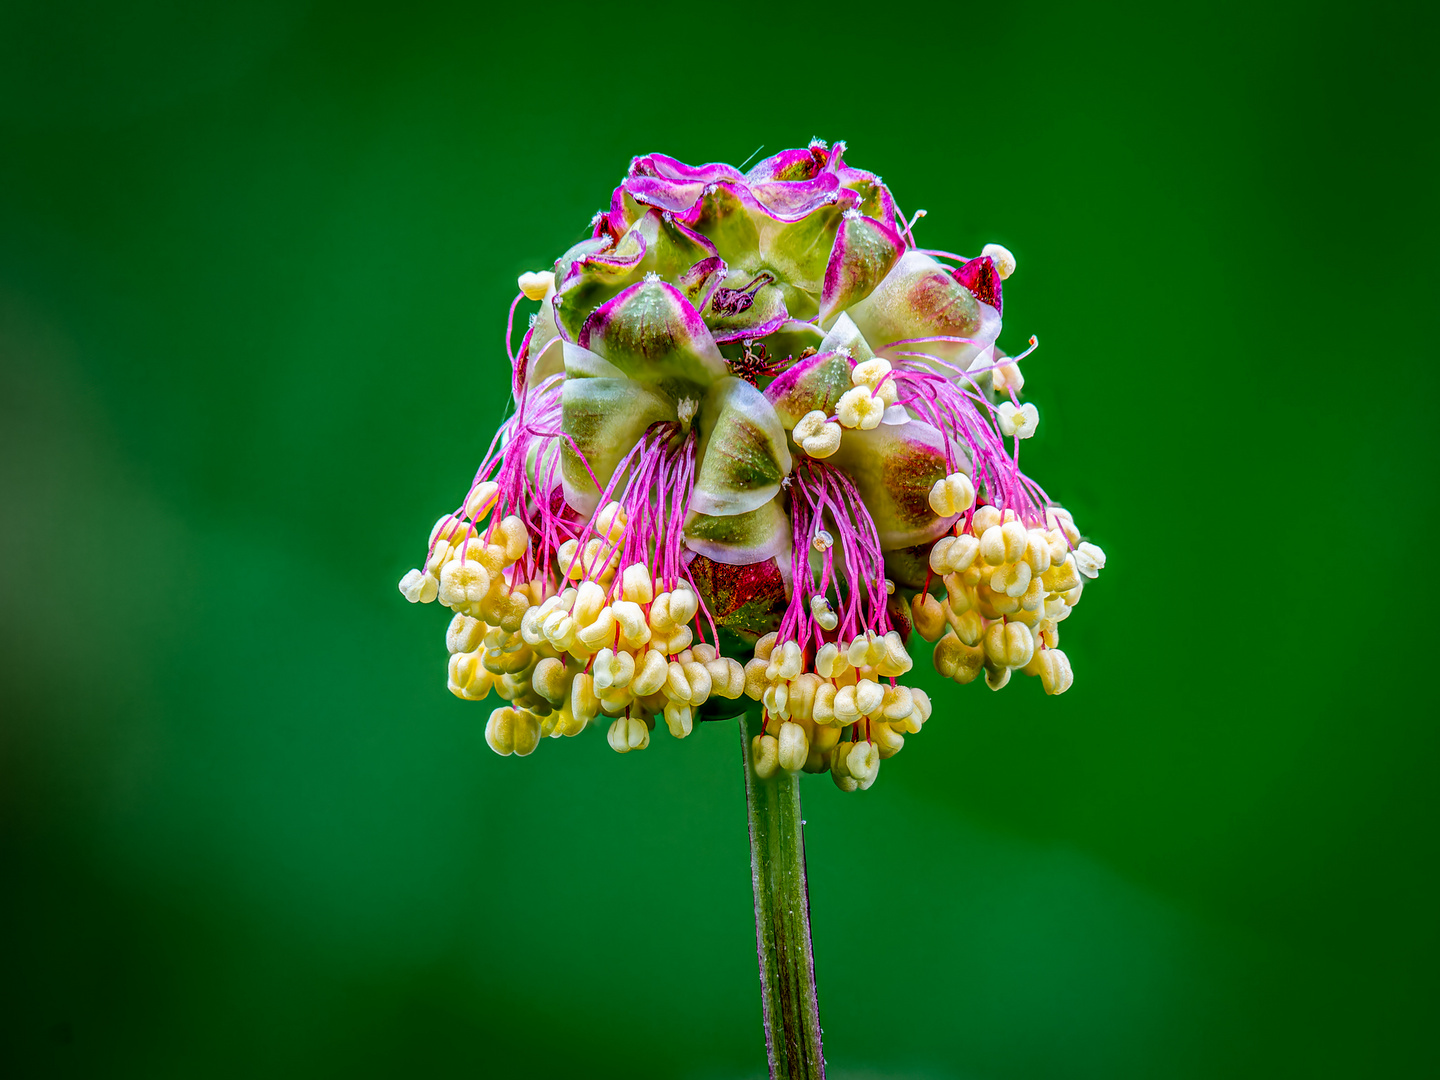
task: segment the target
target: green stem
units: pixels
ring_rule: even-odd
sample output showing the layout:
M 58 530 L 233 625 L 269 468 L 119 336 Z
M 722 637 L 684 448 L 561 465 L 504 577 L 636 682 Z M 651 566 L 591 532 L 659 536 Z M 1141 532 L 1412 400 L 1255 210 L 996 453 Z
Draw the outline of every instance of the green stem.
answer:
M 824 1067 L 814 970 L 798 776 L 781 770 L 766 780 L 756 775 L 751 762 L 751 740 L 762 732 L 762 719 L 754 714 L 739 718 L 749 827 L 762 1009 L 771 1080 L 824 1080 Z

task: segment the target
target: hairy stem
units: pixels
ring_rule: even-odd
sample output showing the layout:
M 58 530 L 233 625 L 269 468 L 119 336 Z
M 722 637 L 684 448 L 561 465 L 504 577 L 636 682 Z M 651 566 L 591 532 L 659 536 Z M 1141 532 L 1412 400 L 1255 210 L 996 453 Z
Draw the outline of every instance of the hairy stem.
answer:
M 759 969 L 767 1053 L 772 1080 L 811 1080 L 825 1077 L 814 970 L 798 776 L 779 770 L 775 776 L 764 780 L 755 773 L 751 761 L 751 740 L 762 732 L 762 719 L 752 714 L 739 719 L 749 827 Z

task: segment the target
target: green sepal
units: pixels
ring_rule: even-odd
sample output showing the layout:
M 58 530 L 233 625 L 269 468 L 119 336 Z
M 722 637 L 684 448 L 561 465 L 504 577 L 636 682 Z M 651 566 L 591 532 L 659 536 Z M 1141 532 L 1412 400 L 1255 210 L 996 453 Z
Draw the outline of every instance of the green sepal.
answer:
M 853 362 L 838 352 L 821 353 L 798 362 L 777 377 L 766 389 L 765 396 L 772 404 L 781 423 L 789 431 L 808 412 L 820 410 L 828 417 L 832 415 L 841 396 L 852 388 Z
M 696 396 L 717 379 L 729 376 L 725 361 L 703 320 L 678 289 L 659 280 L 646 280 L 631 286 L 596 310 L 586 322 L 579 337 L 579 345 L 598 353 L 629 377 L 650 386 L 665 386 L 674 397 L 688 396 L 687 387 Z
M 892 228 L 861 214 L 846 214 L 834 242 L 834 247 L 825 271 L 819 320 L 823 327 L 840 312 L 870 295 L 896 264 L 904 250 L 904 241 Z
M 586 320 L 595 309 L 641 277 L 648 243 L 638 222 L 612 246 L 599 249 L 573 261 L 562 279 L 557 274 L 557 293 L 553 301 L 559 326 L 570 341 L 577 339 Z
M 708 238 L 715 246 L 717 252 L 732 269 L 738 267 L 755 268 L 759 263 L 759 237 L 756 225 L 742 198 L 730 184 L 717 183 L 705 191 L 696 207 L 686 217 L 686 222 L 692 229 Z
M 759 248 L 765 265 L 774 269 L 783 280 L 810 294 L 818 295 L 822 289 L 825 272 L 846 204 L 842 201 L 820 207 L 796 222 L 782 222 L 760 212 L 753 214 L 758 234 Z
M 651 272 L 668 281 L 678 281 L 694 264 L 714 255 L 713 250 L 669 217 L 656 210 L 649 210 L 641 216 L 612 247 L 587 250 L 582 257 L 571 260 L 564 278 L 557 278 L 559 323 L 569 340 L 578 340 L 587 319 L 597 308 Z

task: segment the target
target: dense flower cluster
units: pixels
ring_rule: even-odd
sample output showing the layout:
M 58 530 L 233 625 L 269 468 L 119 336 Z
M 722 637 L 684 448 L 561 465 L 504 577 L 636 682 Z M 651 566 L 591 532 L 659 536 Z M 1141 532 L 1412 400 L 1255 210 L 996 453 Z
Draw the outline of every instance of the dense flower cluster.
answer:
M 844 790 L 869 787 L 879 768 L 932 714 L 928 695 L 906 684 L 911 632 L 934 644 L 933 664 L 944 677 L 1002 688 L 1015 670 L 1038 676 L 1047 694 L 1064 693 L 1073 679 L 1057 630 L 1106 560 L 1018 465 L 1019 444 L 1037 429 L 1037 407 L 1021 400 L 1020 359 L 999 351 L 1003 282 L 1015 269 L 1012 255 L 994 244 L 973 259 L 921 248 L 881 178 L 846 164 L 843 147 L 816 142 L 741 171 L 719 163 L 694 168 L 658 154 L 637 158 L 589 235 L 544 272 L 523 275 L 510 318 L 525 299 L 540 305 L 512 362 L 514 411 L 500 428 L 461 507 L 436 522 L 425 561 L 400 582 L 406 598 L 451 608 L 449 689 L 466 700 L 500 696 L 485 733 L 497 753 L 529 755 L 543 736 L 573 735 L 601 721 L 616 752 L 646 748 L 658 718 L 680 739 L 702 718 L 735 715 L 747 697 L 763 704 L 766 725 L 751 747 L 756 772 L 828 770 Z

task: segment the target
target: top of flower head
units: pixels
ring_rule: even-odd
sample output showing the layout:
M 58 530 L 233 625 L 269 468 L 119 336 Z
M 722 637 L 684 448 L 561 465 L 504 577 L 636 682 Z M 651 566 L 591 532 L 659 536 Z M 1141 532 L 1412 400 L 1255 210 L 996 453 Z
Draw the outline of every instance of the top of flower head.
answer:
M 971 259 L 917 246 L 913 229 L 878 176 L 848 165 L 843 144 L 815 141 L 740 170 L 724 164 L 690 166 L 659 153 L 636 157 L 587 237 L 543 271 L 521 276 L 517 300 L 540 304 L 512 362 L 515 411 L 498 432 L 462 507 L 436 524 L 426 562 L 401 583 L 407 597 L 451 606 L 451 689 L 469 699 L 496 690 L 513 704 L 494 712 L 486 735 L 500 752 L 528 753 L 541 735 L 574 734 L 602 714 L 610 720 L 610 744 L 622 752 L 646 745 L 657 715 L 680 737 L 721 698 L 763 700 L 768 724 L 755 746 L 756 769 L 829 769 L 843 788 L 862 787 L 930 713 L 924 693 L 896 682 L 911 666 L 905 643 L 912 630 L 936 643 L 936 667 L 962 683 L 980 674 L 997 690 L 1015 669 L 1038 675 L 1052 694 L 1068 688 L 1071 676 L 1056 630 L 1104 559 L 1019 466 L 1019 446 L 1039 425 L 1035 405 L 1020 402 L 1020 359 L 999 352 L 1003 283 L 1016 269 L 1013 255 L 996 244 Z M 743 670 L 731 652 L 750 642 L 754 656 Z

